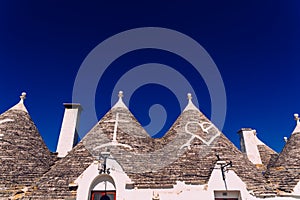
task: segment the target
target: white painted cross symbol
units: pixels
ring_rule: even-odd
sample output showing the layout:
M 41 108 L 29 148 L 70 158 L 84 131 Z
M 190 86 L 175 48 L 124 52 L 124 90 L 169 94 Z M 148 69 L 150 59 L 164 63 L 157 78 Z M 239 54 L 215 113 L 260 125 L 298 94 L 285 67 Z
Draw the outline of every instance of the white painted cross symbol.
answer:
M 130 121 L 120 119 L 120 116 L 121 114 L 126 115 L 123 113 L 116 113 L 116 119 L 114 120 L 108 120 L 103 122 L 115 122 L 114 127 L 113 138 L 112 142 L 107 143 L 99 146 L 95 148 L 95 150 L 99 148 L 105 147 L 108 146 L 121 146 L 131 149 L 133 148 L 129 145 L 120 143 L 117 140 L 117 132 L 118 126 L 120 122 L 128 123 Z
M 116 118 L 115 120 L 111 120 L 105 121 L 103 122 L 115 122 L 114 127 L 113 138 L 112 142 L 116 142 L 117 144 L 117 130 L 119 123 L 119 122 L 123 122 L 125 123 L 130 121 L 125 120 L 121 120 L 119 116 L 121 116 L 119 115 L 124 113 L 116 113 Z

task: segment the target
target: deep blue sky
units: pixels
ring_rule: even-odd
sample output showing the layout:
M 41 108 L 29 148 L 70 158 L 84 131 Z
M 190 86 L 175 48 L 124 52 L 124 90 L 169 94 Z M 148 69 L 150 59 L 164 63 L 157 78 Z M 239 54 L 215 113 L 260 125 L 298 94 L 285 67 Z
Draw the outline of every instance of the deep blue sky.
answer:
M 19 101 L 20 92 L 25 91 L 29 94 L 25 104 L 50 150 L 55 151 L 64 109 L 62 103 L 72 101 L 72 89 L 77 72 L 88 53 L 102 41 L 117 33 L 133 28 L 153 26 L 169 28 L 183 33 L 193 38 L 205 48 L 218 67 L 223 79 L 227 96 L 227 115 L 223 132 L 238 146 L 237 130 L 243 127 L 251 127 L 256 129 L 260 138 L 277 151 L 282 150 L 284 136 L 289 136 L 294 126 L 293 113 L 300 112 L 299 98 L 300 54 L 300 4 L 298 0 L 290 1 L 269 0 L 261 1 L 177 1 L 153 1 L 111 2 L 107 1 L 81 2 L 48 0 L 50 1 L 0 1 L 0 111 L 3 112 Z M 111 76 L 119 77 L 122 72 L 118 66 L 128 67 L 154 61 L 175 67 L 184 64 L 176 55 L 161 51 L 149 50 L 141 50 L 124 55 L 110 66 Z M 151 87 L 146 85 L 135 92 L 129 107 L 143 125 L 147 122 L 147 108 L 150 104 L 161 102 L 166 105 L 174 105 L 176 101 L 170 103 L 165 97 L 172 98 L 172 94 L 155 85 Z M 105 88 L 99 86 L 96 98 L 96 106 L 99 118 L 109 110 L 110 97 Z M 200 103 L 200 109 L 210 117 L 210 98 L 204 83 L 199 80 L 199 89 L 203 94 Z M 179 113 L 179 109 L 170 107 L 169 110 L 173 110 L 169 119 L 169 126 Z M 145 101 L 145 105 L 139 104 L 145 95 L 149 101 Z M 85 130 L 91 127 L 81 127 Z M 165 95 L 154 95 L 158 93 Z

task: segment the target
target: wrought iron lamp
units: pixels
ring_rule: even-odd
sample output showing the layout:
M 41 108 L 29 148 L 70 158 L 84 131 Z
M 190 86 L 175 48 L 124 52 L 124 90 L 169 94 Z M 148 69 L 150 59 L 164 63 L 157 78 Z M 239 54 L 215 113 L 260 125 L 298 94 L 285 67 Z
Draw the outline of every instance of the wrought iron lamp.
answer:
M 106 152 L 101 152 L 99 158 L 99 160 L 103 159 L 104 160 L 102 164 L 100 162 L 98 167 L 99 173 L 100 174 L 110 174 L 110 168 L 107 168 L 107 159 L 109 158 L 110 154 L 110 152 L 108 151 L 104 151 Z

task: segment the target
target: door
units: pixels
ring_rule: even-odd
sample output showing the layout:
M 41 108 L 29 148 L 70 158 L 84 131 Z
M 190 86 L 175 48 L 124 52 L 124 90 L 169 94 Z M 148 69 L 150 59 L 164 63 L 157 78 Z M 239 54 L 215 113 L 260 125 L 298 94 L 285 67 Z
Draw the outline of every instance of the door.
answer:
M 238 198 L 215 198 L 215 200 L 238 200 Z
M 106 194 L 110 199 L 111 200 L 116 200 L 116 191 L 105 191 L 107 192 L 103 191 L 92 191 L 91 195 L 91 199 L 89 200 L 100 200 L 103 195 L 104 197 L 105 193 L 106 193 Z

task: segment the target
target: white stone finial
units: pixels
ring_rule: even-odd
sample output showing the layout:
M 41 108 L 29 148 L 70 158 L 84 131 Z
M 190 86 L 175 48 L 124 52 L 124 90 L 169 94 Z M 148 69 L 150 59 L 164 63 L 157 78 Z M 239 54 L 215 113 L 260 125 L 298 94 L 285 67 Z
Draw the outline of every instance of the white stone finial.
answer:
M 122 99 L 124 95 L 123 96 L 123 91 L 119 91 L 118 95 L 119 99 L 115 105 L 114 104 L 113 108 L 120 107 L 127 108 Z
M 253 130 L 253 134 L 256 135 L 257 135 L 257 132 L 254 128 Z
M 297 121 L 299 121 L 299 114 L 297 113 L 294 114 L 294 119 Z
M 20 97 L 21 101 L 22 100 L 26 99 L 26 92 L 22 92 L 21 96 Z
M 190 93 L 187 94 L 187 98 L 190 102 L 192 99 L 192 94 Z
M 193 104 L 192 99 L 192 94 L 190 93 L 187 94 L 188 103 L 186 107 L 183 111 L 190 110 L 195 110 L 199 111 L 198 108 L 195 108 L 197 107 Z
M 300 123 L 299 114 L 297 113 L 294 114 L 294 119 L 296 122 L 296 126 L 293 132 L 293 133 L 297 133 L 300 132 Z
M 119 91 L 118 96 L 121 100 L 123 97 L 123 91 Z
M 26 99 L 26 92 L 22 92 L 21 94 L 19 103 L 18 103 L 14 106 L 11 108 L 9 109 L 16 110 L 21 110 L 27 112 L 28 112 L 24 104 L 24 99 Z
M 282 138 L 284 139 L 285 143 L 287 143 L 288 139 L 287 137 Z

